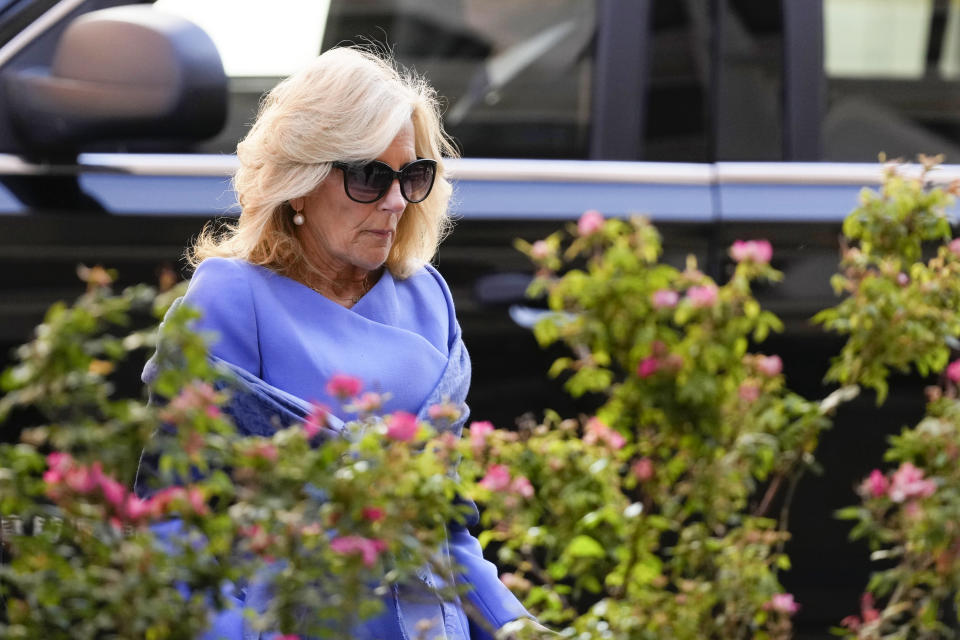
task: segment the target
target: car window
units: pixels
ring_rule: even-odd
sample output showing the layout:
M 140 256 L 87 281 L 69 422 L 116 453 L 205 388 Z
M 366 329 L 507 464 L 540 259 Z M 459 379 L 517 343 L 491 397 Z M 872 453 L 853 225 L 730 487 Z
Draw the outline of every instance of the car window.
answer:
M 273 0 L 266 2 L 259 0 L 157 0 L 154 4 L 155 8 L 185 17 L 199 25 L 212 37 L 220 53 L 226 73 L 233 78 L 256 77 L 280 77 L 288 75 L 317 55 L 322 41 L 329 9 L 329 0 Z
M 824 0 L 824 70 L 828 85 L 828 102 L 821 135 L 824 159 L 843 161 L 875 161 L 882 150 L 889 157 L 913 158 L 918 153 L 945 153 L 949 162 L 960 162 L 960 113 L 956 108 L 960 93 L 956 80 L 960 75 L 960 3 L 928 0 Z
M 260 0 L 157 0 L 155 7 L 188 17 L 209 32 L 220 49 L 231 84 L 231 114 L 226 130 L 201 150 L 230 153 L 253 120 L 261 94 L 319 52 L 342 43 L 385 42 L 400 62 L 425 74 L 446 101 L 445 125 L 467 156 L 583 158 L 587 156 L 591 98 L 590 94 L 596 13 L 595 0 L 277 0 L 267 3 Z

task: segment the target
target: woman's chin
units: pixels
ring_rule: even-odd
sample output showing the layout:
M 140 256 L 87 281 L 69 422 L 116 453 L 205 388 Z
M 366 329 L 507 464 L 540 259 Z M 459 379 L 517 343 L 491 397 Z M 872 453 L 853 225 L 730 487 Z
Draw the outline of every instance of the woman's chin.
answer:
M 387 260 L 389 253 L 385 252 L 374 256 L 365 256 L 362 258 L 355 261 L 354 264 L 365 271 L 372 272 L 377 270 L 384 266 Z

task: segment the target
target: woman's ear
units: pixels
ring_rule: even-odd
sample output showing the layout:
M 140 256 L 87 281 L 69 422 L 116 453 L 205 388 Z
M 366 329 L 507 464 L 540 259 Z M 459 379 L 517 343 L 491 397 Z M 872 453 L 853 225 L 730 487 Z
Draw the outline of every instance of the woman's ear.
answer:
M 289 200 L 289 204 L 292 209 L 296 212 L 301 212 L 304 206 L 304 197 L 298 197 Z

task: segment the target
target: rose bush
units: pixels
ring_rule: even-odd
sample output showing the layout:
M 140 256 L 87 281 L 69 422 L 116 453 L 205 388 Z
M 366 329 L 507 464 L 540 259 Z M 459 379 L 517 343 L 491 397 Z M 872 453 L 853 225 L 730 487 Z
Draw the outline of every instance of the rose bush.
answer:
M 842 510 L 840 516 L 855 522 L 851 537 L 867 539 L 874 558 L 886 566 L 873 574 L 862 599 L 861 611 L 844 619 L 840 633 L 865 639 L 901 637 L 952 638 L 957 635 L 957 600 L 960 581 L 960 405 L 956 384 L 960 371 L 960 361 L 948 362 L 960 330 L 960 241 L 951 238 L 951 222 L 946 212 L 959 189 L 956 183 L 945 189 L 932 187 L 927 179 L 939 159 L 924 159 L 921 172 L 909 176 L 890 166 L 880 191 L 863 190 L 860 204 L 844 222 L 845 247 L 840 272 L 833 279 L 834 289 L 845 298 L 838 306 L 823 312 L 817 318 L 825 327 L 848 337 L 828 374 L 833 381 L 875 389 L 879 405 L 884 402 L 891 372 L 915 371 L 923 376 L 945 372 L 939 385 L 928 386 L 926 414 L 917 425 L 891 438 L 885 458 L 892 468 L 874 470 L 859 488 L 862 504 Z
M 132 353 L 155 344 L 156 328 L 129 332 L 130 314 L 151 308 L 155 294 L 147 287 L 131 288 L 114 297 L 101 277 L 73 307 L 58 305 L 50 310 L 34 341 L 20 349 L 20 362 L 4 374 L 0 415 L 34 410 L 41 421 L 24 431 L 18 445 L 0 445 L 0 515 L 11 535 L 4 535 L 0 571 L 0 635 L 6 638 L 195 638 L 209 625 L 211 613 L 228 607 L 230 589 L 262 581 L 272 590 L 268 608 L 251 617 L 259 629 L 342 638 L 351 625 L 380 611 L 382 594 L 426 564 L 448 574 L 453 569 L 434 563 L 449 522 L 463 517 L 454 500 L 459 488 L 452 470 L 457 445 L 409 415 L 375 416 L 381 399 L 362 393 L 359 380 L 342 377 L 330 381 L 352 414 L 349 437 L 323 437 L 325 410 L 319 406 L 303 425 L 279 430 L 270 437 L 238 437 L 229 415 L 221 409 L 229 394 L 215 389 L 219 376 L 207 360 L 204 340 L 186 328 L 194 312 L 179 308 L 166 318 L 161 357 L 175 357 L 178 366 L 165 367 L 152 388 L 170 401 L 162 405 L 114 398 L 108 376 Z M 142 448 L 157 461 L 155 492 L 140 498 L 130 491 Z M 162 296 L 156 312 L 163 313 L 173 294 Z
M 272 592 L 267 609 L 250 617 L 261 630 L 341 638 L 355 621 L 378 612 L 382 594 L 427 563 L 446 573 L 434 560 L 449 521 L 462 517 L 455 495 L 471 496 L 483 506 L 481 540 L 504 568 L 503 580 L 538 618 L 571 638 L 788 638 L 800 604 L 782 588 L 791 494 L 804 473 L 816 468 L 815 447 L 836 406 L 867 386 L 884 401 L 890 371 L 945 372 L 941 385 L 928 388 L 928 414 L 919 424 L 892 439 L 887 469 L 875 469 L 859 488 L 862 504 L 842 512 L 888 567 L 873 576 L 857 612 L 838 631 L 863 638 L 953 636 L 946 619 L 960 583 L 960 359 L 949 361 L 960 328 L 960 240 L 950 240 L 949 194 L 890 172 L 880 193 L 867 192 L 844 226 L 848 242 L 834 286 L 846 299 L 817 317 L 826 328 L 849 337 L 827 376 L 842 387 L 820 402 L 805 399 L 787 389 L 780 357 L 758 347 L 781 324 L 752 295 L 755 282 L 779 280 L 769 242 L 753 239 L 732 244 L 729 280 L 719 284 L 701 272 L 691 257 L 683 270 L 660 263 L 660 237 L 646 219 L 610 220 L 591 210 L 566 232 L 518 246 L 537 266 L 531 293 L 546 296 L 552 313 L 534 328 L 541 344 L 565 343 L 570 349 L 549 371 L 574 395 L 594 398 L 597 411 L 577 417 L 524 418 L 513 431 L 474 421 L 460 441 L 441 431 L 459 416 L 459 407 L 442 403 L 428 409 L 435 428 L 406 413 L 377 416 L 386 399 L 350 376 L 335 376 L 326 390 L 341 401 L 351 438 L 328 437 L 325 408 L 317 406 L 305 422 L 264 437 L 238 437 L 228 412 L 229 393 L 206 357 L 205 340 L 187 330 L 193 312 L 179 308 L 167 317 L 161 354 L 169 362 L 152 386 L 165 404 L 116 398 L 111 384 L 126 360 L 156 346 L 155 328 L 130 329 L 131 315 L 162 314 L 176 294 L 136 287 L 112 296 L 108 271 L 85 269 L 89 290 L 74 306 L 56 305 L 1 380 L 0 415 L 33 421 L 15 445 L 0 445 L 0 515 L 3 519 L 0 634 L 12 638 L 195 638 L 230 601 L 230 588 L 265 580 Z M 154 491 L 141 497 L 130 492 L 142 448 L 158 469 Z M 533 625 L 516 624 L 501 633 L 519 638 L 543 636 Z
M 565 236 L 559 233 L 533 244 L 517 242 L 538 268 L 531 294 L 545 294 L 554 313 L 537 324 L 535 334 L 543 346 L 562 340 L 574 355 L 556 360 L 551 370 L 573 395 L 598 394 L 603 399 L 595 415 L 576 421 L 548 413 L 543 423 L 527 422 L 515 433 L 473 424 L 462 473 L 469 478 L 482 478 L 472 496 L 485 506 L 483 542 L 496 542 L 498 560 L 512 568 L 504 579 L 540 619 L 564 629 L 564 635 L 588 638 L 782 638 L 791 635 L 790 617 L 799 606 L 776 578 L 790 563 L 783 551 L 790 494 L 801 475 L 815 465 L 813 453 L 838 397 L 820 403 L 807 401 L 786 389 L 779 357 L 750 351 L 781 323 L 761 307 L 751 292 L 754 281 L 778 281 L 781 275 L 769 265 L 773 250 L 765 240 L 740 241 L 730 249 L 735 271 L 722 287 L 701 272 L 691 257 L 682 271 L 659 262 L 661 238 L 645 219 L 605 220 L 592 210 Z

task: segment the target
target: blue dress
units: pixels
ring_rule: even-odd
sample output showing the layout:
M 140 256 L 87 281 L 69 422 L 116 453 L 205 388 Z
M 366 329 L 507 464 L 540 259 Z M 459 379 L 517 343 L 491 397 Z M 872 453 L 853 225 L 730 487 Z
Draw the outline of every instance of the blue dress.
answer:
M 385 411 L 403 410 L 424 417 L 428 407 L 446 398 L 462 404 L 469 386 L 470 368 L 448 287 L 439 274 L 428 265 L 405 280 L 395 280 L 388 271 L 357 304 L 348 310 L 305 286 L 265 268 L 235 259 L 209 258 L 197 268 L 183 302 L 203 312 L 196 328 L 214 334 L 210 355 L 233 366 L 257 389 L 267 389 L 269 397 L 283 396 L 295 409 L 317 401 L 338 408 L 338 401 L 326 395 L 325 384 L 333 374 L 345 373 L 362 379 L 367 389 L 391 392 Z M 405 599 L 402 587 L 385 600 L 386 612 L 351 632 L 350 637 L 366 639 L 414 639 L 416 622 L 423 619 L 442 620 L 443 625 L 435 625 L 428 637 L 447 640 L 463 640 L 492 637 L 479 625 L 467 618 L 460 601 L 424 601 L 422 592 Z M 466 596 L 494 630 L 513 619 L 530 615 L 501 582 L 495 566 L 483 559 L 481 546 L 465 527 L 450 526 L 448 553 L 463 568 L 461 579 L 471 587 Z M 238 609 L 220 613 L 206 637 L 250 640 L 259 637 L 243 621 Z M 249 588 L 238 604 L 257 611 L 269 593 Z M 458 436 L 467 412 L 453 428 Z M 430 585 L 432 576 L 424 575 L 422 579 Z

